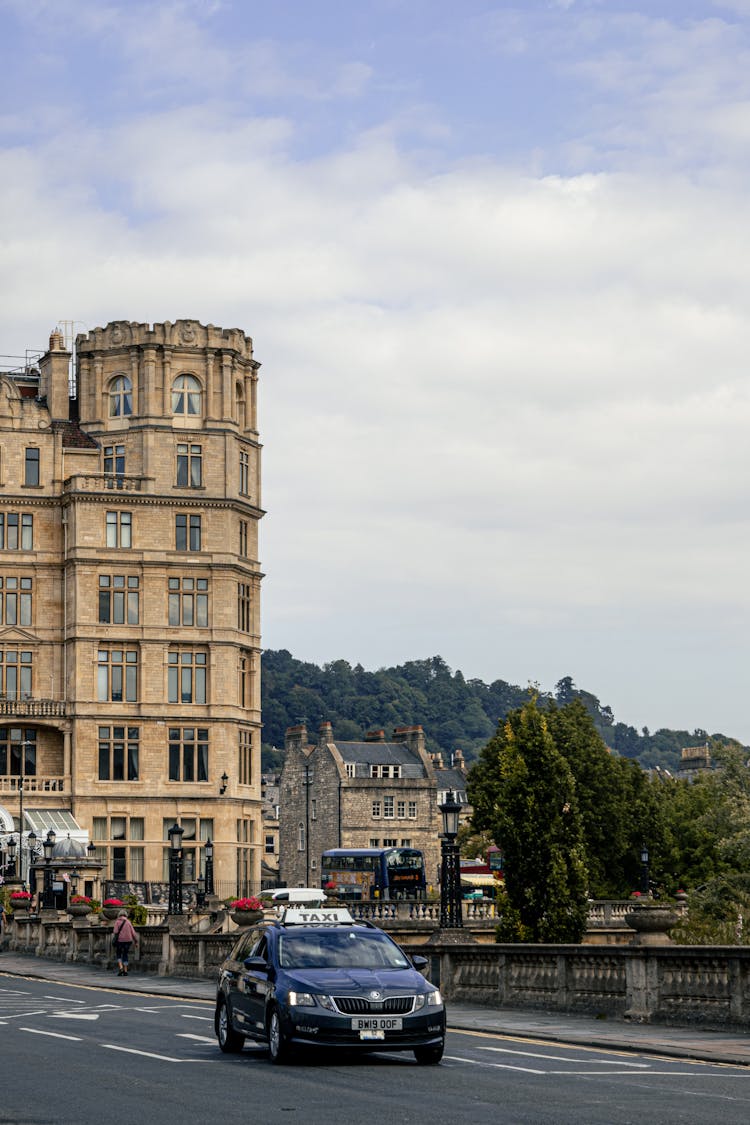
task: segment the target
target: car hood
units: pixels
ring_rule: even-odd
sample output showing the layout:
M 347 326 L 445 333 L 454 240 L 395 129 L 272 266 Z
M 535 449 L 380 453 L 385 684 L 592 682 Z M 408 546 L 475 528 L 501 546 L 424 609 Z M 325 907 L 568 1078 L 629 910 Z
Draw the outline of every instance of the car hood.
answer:
M 331 969 L 300 970 L 293 973 L 294 982 L 301 986 L 300 990 L 333 992 L 342 991 L 347 993 L 368 990 L 376 990 L 386 993 L 409 991 L 419 993 L 430 991 L 432 987 L 416 970 L 408 968 L 402 970 L 352 969 L 335 968 Z

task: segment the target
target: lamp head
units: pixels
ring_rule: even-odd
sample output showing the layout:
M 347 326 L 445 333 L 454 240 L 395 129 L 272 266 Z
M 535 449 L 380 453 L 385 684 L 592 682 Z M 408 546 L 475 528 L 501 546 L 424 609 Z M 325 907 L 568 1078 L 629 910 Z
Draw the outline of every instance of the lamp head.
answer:
M 184 830 L 179 824 L 175 823 L 168 830 L 168 835 L 170 843 L 170 847 L 173 853 L 178 852 L 181 847 L 181 842 Z
M 453 841 L 456 837 L 458 833 L 459 819 L 461 806 L 456 800 L 453 791 L 449 790 L 447 794 L 445 802 L 439 806 L 442 815 L 443 823 L 443 834 L 449 841 Z

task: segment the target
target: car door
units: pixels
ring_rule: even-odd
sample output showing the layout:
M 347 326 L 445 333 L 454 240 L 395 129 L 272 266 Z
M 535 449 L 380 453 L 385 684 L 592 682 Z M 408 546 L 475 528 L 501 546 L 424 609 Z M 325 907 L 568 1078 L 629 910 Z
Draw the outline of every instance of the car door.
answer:
M 269 988 L 269 946 L 267 934 L 262 934 L 248 955 L 257 963 L 252 967 L 243 966 L 242 981 L 243 1008 L 248 1034 L 263 1035 L 265 1028 L 265 1016 L 266 1000 Z

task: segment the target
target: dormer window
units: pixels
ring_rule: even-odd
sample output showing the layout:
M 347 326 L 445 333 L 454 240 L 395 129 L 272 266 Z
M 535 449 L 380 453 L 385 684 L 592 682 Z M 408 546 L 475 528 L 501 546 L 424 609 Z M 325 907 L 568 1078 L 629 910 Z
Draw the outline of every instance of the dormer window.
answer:
M 202 411 L 201 406 L 201 385 L 198 379 L 191 375 L 184 374 L 177 376 L 173 384 L 172 393 L 172 414 L 188 417 L 199 417 Z
M 130 416 L 132 412 L 132 383 L 129 377 L 120 374 L 111 381 L 109 389 L 109 417 L 116 417 Z

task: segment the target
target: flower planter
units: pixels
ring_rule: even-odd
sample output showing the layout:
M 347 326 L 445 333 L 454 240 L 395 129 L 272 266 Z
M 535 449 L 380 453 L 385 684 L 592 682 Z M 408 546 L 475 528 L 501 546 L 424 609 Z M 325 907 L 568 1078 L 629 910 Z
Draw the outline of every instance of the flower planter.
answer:
M 123 906 L 103 906 L 101 910 L 102 915 L 105 919 L 113 921 L 117 919 L 124 908 Z
M 230 915 L 235 924 L 242 927 L 253 925 L 263 918 L 263 911 L 233 910 Z
M 625 924 L 637 932 L 630 944 L 647 945 L 666 945 L 671 944 L 670 932 L 680 921 L 678 913 L 670 907 L 653 904 L 641 903 L 633 906 L 624 917 Z
M 67 912 L 70 917 L 77 918 L 86 917 L 92 910 L 90 905 L 83 903 L 70 903 L 67 908 Z

